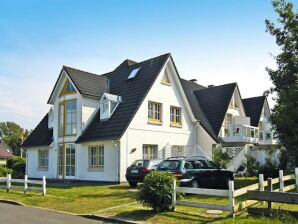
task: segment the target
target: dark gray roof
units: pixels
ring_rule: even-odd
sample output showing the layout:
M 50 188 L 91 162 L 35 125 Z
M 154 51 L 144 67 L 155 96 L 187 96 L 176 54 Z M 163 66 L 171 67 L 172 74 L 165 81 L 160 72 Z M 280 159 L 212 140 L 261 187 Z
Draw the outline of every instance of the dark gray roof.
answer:
M 190 81 L 180 78 L 181 86 L 182 84 L 183 89 L 191 108 L 195 118 L 199 121 L 202 126 L 207 132 L 216 142 L 220 141 L 215 133 L 206 116 L 203 110 L 200 105 L 200 104 L 195 95 L 194 92 L 198 90 L 206 89 L 208 87 L 205 87 L 194 82 Z
M 80 137 L 78 138 L 77 143 L 99 140 L 119 139 L 127 128 L 131 121 L 147 94 L 165 63 L 170 56 L 170 54 L 165 54 L 139 63 L 123 64 L 123 63 L 112 72 L 103 75 L 109 79 L 110 79 L 110 93 L 121 96 L 123 101 L 117 108 L 113 114 L 112 117 L 105 121 L 101 121 L 99 110 Z M 132 70 L 141 67 L 137 75 L 134 79 L 126 80 Z
M 266 97 L 264 96 L 259 96 L 257 97 L 242 99 L 243 104 L 245 109 L 246 115 L 246 116 L 250 117 L 251 126 L 255 126 L 256 127 L 258 126 L 261 114 L 264 104 Z
M 106 90 L 107 86 L 107 81 L 106 77 L 102 75 L 98 75 L 80 70 L 66 66 L 63 66 L 63 67 L 53 89 L 49 98 L 48 103 L 49 103 L 56 88 L 60 79 L 63 70 L 66 72 L 73 83 L 78 90 L 80 94 L 86 95 L 94 97 L 100 98 Z
M 106 90 L 107 85 L 107 81 L 106 77 L 101 75 L 101 76 L 91 73 L 83 71 L 73 68 L 65 66 L 63 66 L 63 68 L 66 72 L 81 94 L 86 95 L 94 96 L 97 97 L 101 97 Z
M 48 129 L 48 113 L 41 121 L 33 131 L 28 137 L 22 145 L 22 147 L 26 148 L 27 147 L 31 147 L 48 146 L 52 143 L 53 139 L 53 129 Z
M 215 135 L 218 136 L 226 113 L 231 99 L 234 91 L 237 85 L 236 83 L 229 83 L 231 84 L 227 84 L 219 86 L 215 86 L 194 91 L 194 94 L 209 123 L 210 124 Z

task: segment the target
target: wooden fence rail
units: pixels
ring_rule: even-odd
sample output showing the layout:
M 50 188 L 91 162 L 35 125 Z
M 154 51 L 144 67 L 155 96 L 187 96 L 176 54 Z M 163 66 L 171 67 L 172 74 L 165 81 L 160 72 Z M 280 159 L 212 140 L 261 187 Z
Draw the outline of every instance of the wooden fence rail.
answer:
M 45 196 L 46 194 L 46 178 L 47 177 L 43 176 L 42 180 L 28 180 L 28 176 L 26 174 L 24 178 L 25 179 L 13 179 L 11 178 L 11 174 L 7 174 L 6 178 L 1 177 L 0 179 L 0 183 L 6 183 L 6 186 L 2 186 L 0 187 L 6 189 L 7 192 L 11 192 L 9 191 L 13 189 L 19 190 L 23 190 L 25 194 L 28 190 L 42 192 L 42 195 Z M 28 187 L 28 184 L 41 185 L 41 187 Z M 23 186 L 17 185 L 13 185 L 13 183 L 22 184 L 23 184 Z
M 176 180 L 173 181 L 174 187 L 174 191 L 172 197 L 172 205 L 174 211 L 177 205 L 205 208 L 212 209 L 216 209 L 225 211 L 229 211 L 231 216 L 234 216 L 235 213 L 261 201 L 266 201 L 266 198 L 257 198 L 253 192 L 265 192 L 263 196 L 269 193 L 264 191 L 265 187 L 274 185 L 279 183 L 279 188 L 274 191 L 284 192 L 289 191 L 295 189 L 298 193 L 298 168 L 295 169 L 295 174 L 284 176 L 282 170 L 279 171 L 279 177 L 274 179 L 269 179 L 270 183 L 268 181 L 264 181 L 264 175 L 262 174 L 259 175 L 259 182 L 240 189 L 234 190 L 234 181 L 229 181 L 229 189 L 227 190 L 210 189 L 198 188 L 180 187 L 176 187 Z M 200 195 L 216 196 L 225 197 L 229 198 L 229 202 L 225 205 L 221 204 L 215 204 L 198 202 L 186 201 L 176 201 L 176 192 Z M 245 194 L 250 195 L 247 200 L 235 205 L 235 198 Z M 296 183 L 291 185 L 285 186 L 285 181 L 291 180 L 296 178 Z M 286 194 L 292 195 L 292 193 L 288 193 Z M 296 201 L 296 197 L 292 200 Z

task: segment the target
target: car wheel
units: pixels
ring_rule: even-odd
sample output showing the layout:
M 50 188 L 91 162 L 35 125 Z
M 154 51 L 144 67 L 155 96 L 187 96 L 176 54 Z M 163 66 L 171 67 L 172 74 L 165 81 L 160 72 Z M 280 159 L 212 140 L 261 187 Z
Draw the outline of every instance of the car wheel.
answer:
M 136 187 L 137 186 L 137 182 L 129 182 L 129 185 L 132 187 Z
M 191 184 L 191 187 L 194 188 L 199 188 L 199 182 L 197 180 L 193 180 Z

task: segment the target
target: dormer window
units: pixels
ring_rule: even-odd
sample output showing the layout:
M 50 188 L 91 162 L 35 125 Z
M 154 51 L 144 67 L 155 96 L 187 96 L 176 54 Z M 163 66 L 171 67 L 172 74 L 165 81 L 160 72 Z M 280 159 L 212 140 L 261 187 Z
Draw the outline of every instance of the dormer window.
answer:
M 141 68 L 142 67 L 138 67 L 138 68 L 133 69 L 127 79 L 129 80 L 130 79 L 134 79 L 138 73 Z
M 100 101 L 100 119 L 103 120 L 109 119 L 112 115 L 113 113 L 116 109 L 120 102 L 122 101 L 121 96 L 114 95 L 112 94 L 104 93 Z

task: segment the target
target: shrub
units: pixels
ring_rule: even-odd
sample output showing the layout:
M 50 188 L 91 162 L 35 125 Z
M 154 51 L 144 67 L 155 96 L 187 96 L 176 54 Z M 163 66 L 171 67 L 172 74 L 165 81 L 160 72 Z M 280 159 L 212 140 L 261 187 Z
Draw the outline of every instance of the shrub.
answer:
M 222 148 L 214 148 L 213 151 L 213 161 L 219 165 L 224 168 L 227 168 L 228 163 L 232 160 L 231 159 L 228 153 L 223 151 Z
M 13 157 L 7 160 L 7 168 L 9 168 L 13 170 L 12 173 L 12 177 L 15 178 L 24 178 L 25 173 L 26 163 L 25 159 L 20 157 Z
M 12 172 L 12 170 L 5 167 L 1 165 L 0 166 L 0 177 L 4 177 L 8 174 L 11 174 Z
M 265 165 L 260 167 L 259 172 L 259 174 L 264 174 L 264 179 L 266 179 L 270 177 L 271 178 L 275 178 L 279 176 L 279 171 L 276 164 L 273 164 L 271 160 L 269 159 L 271 158 L 267 158 L 266 161 Z
M 172 194 L 174 190 L 173 187 L 173 181 L 176 177 L 174 175 L 168 172 L 162 172 L 154 171 L 147 175 L 146 176 L 143 183 L 140 186 L 139 192 L 137 194 L 137 201 L 142 203 L 145 206 L 150 207 L 156 212 L 168 211 L 172 209 Z
M 25 163 L 25 159 L 24 158 L 15 156 L 16 157 L 12 157 L 7 160 L 6 165 L 7 168 L 12 169 L 14 164 L 19 163 Z
M 260 170 L 260 164 L 256 159 L 256 158 L 250 155 L 247 155 L 246 158 L 246 162 L 247 172 L 249 176 L 256 176 L 258 173 L 259 168 Z

